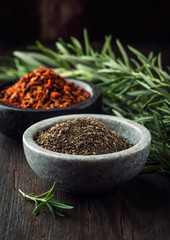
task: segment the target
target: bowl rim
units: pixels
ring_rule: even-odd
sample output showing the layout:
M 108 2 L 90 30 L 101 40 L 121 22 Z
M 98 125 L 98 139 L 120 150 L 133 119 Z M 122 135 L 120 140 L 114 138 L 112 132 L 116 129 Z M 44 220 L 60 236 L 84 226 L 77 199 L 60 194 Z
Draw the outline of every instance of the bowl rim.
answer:
M 49 118 L 38 122 L 32 125 L 28 128 L 24 132 L 22 140 L 23 140 L 23 145 L 25 145 L 32 151 L 47 156 L 47 158 L 51 157 L 51 160 L 55 161 L 59 158 L 63 160 L 76 161 L 81 159 L 83 161 L 99 161 L 104 159 L 108 161 L 109 160 L 113 160 L 113 156 L 115 160 L 116 159 L 122 157 L 129 157 L 129 155 L 132 155 L 142 151 L 148 148 L 148 145 L 150 148 L 151 140 L 151 135 L 148 129 L 140 124 L 128 119 L 115 116 L 108 115 L 102 114 L 69 114 L 71 115 L 56 116 L 58 117 Z M 94 118 L 100 121 L 101 118 L 106 120 L 107 119 L 114 121 L 116 121 L 122 124 L 128 124 L 128 126 L 134 129 L 139 133 L 141 137 L 138 143 L 133 146 L 130 148 L 118 152 L 98 155 L 76 155 L 60 153 L 51 151 L 39 146 L 33 139 L 39 130 L 44 130 L 52 126 L 58 122 L 59 123 L 76 118 L 80 118 L 78 117 L 83 118 Z
M 100 95 L 101 94 L 99 89 L 97 86 L 83 80 L 76 79 L 72 78 L 64 78 L 68 81 L 73 81 L 75 84 L 82 83 L 88 87 L 90 87 L 92 94 L 86 101 L 79 103 L 75 104 L 71 106 L 59 108 L 45 109 L 40 109 L 26 108 L 16 107 L 9 105 L 5 104 L 2 102 L 0 102 L 0 105 L 7 109 L 15 111 L 16 110 L 22 112 L 24 111 L 29 112 L 33 112 L 33 113 L 37 112 L 41 113 L 42 112 L 54 112 L 67 111 L 71 110 L 75 108 L 81 108 L 85 107 L 93 101 L 95 101 Z M 8 85 L 13 82 L 15 82 L 18 80 L 6 80 L 0 82 L 0 89 L 2 85 L 3 86 Z M 85 87 L 83 87 L 85 91 L 87 91 L 88 92 Z M 94 93 L 95 91 L 95 95 Z

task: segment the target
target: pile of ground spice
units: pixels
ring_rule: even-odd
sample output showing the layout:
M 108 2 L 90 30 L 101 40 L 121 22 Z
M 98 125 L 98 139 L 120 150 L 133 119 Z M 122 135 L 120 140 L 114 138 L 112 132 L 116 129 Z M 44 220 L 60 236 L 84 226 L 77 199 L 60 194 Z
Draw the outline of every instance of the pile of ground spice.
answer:
M 24 108 L 43 109 L 59 108 L 63 107 L 72 106 L 72 105 L 86 101 L 91 95 L 81 87 L 76 86 L 73 82 L 69 82 L 63 77 L 53 71 L 49 68 L 40 67 L 29 74 L 25 74 L 23 78 L 22 76 L 16 83 L 11 86 L 6 88 L 0 92 L 0 102 L 11 106 Z
M 114 131 L 113 131 L 101 122 L 95 119 L 91 118 L 75 118 L 75 119 L 55 125 L 46 130 L 38 132 L 38 133 L 34 140 L 38 145 L 46 149 L 57 152 L 61 153 L 77 155 L 98 155 L 111 153 L 121 151 L 129 148 L 133 146 L 129 141 L 121 137 Z

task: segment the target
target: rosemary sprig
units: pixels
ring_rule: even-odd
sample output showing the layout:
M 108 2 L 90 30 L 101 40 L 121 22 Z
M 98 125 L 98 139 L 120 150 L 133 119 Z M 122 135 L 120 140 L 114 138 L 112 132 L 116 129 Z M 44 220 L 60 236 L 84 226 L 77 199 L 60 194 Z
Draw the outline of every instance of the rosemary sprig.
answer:
M 154 171 L 170 173 L 170 84 L 170 68 L 167 68 L 167 71 L 163 70 L 161 60 L 161 53 L 156 56 L 151 51 L 148 56 L 144 56 L 141 52 L 131 46 L 127 46 L 129 50 L 134 57 L 130 58 L 119 40 L 115 40 L 121 56 L 117 58 L 112 48 L 111 36 L 106 36 L 101 52 L 95 51 L 92 47 L 86 30 L 84 30 L 84 47 L 76 38 L 71 37 L 69 44 L 60 39 L 56 43 L 56 52 L 46 47 L 38 41 L 35 46 L 29 46 L 30 51 L 24 52 L 14 51 L 14 59 L 4 59 L 5 66 L 0 68 L 0 79 L 14 78 L 23 76 L 24 73 L 34 70 L 36 66 L 42 65 L 48 67 L 50 66 L 55 71 L 65 77 L 71 77 L 93 83 L 99 87 L 102 93 L 102 112 L 108 114 L 114 115 L 131 119 L 145 126 L 150 130 L 152 137 L 152 142 L 150 154 L 147 163 L 148 167 L 146 172 Z M 1 57 L 1 63 L 3 61 Z
M 46 204 L 55 219 L 56 215 L 64 217 L 65 215 L 57 210 L 60 209 L 71 209 L 74 207 L 60 202 L 54 199 L 53 196 L 53 195 L 56 185 L 55 181 L 51 189 L 48 191 L 40 195 L 35 195 L 31 193 L 32 194 L 26 194 L 19 189 L 19 191 L 23 196 L 24 197 L 35 202 L 35 209 L 33 211 L 34 214 L 38 214 L 41 208 Z

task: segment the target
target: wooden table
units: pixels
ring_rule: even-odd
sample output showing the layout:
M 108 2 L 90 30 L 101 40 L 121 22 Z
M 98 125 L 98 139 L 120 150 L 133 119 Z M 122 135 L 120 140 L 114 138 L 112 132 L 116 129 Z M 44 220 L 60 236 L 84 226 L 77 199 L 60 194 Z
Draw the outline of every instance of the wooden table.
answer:
M 155 173 L 153 174 L 139 175 L 125 185 L 113 190 L 111 193 L 95 196 L 80 196 L 66 193 L 57 188 L 55 192 L 55 198 L 74 206 L 74 209 L 66 211 L 66 218 L 58 217 L 55 220 L 47 208 L 42 209 L 38 217 L 31 214 L 34 207 L 34 203 L 23 198 L 18 191 L 19 188 L 27 193 L 32 193 L 40 194 L 50 189 L 51 185 L 37 177 L 27 163 L 23 151 L 22 144 L 14 141 L 0 134 L 0 240 L 51 240 L 55 239 L 60 240 L 153 240 L 170 240 L 170 177 Z

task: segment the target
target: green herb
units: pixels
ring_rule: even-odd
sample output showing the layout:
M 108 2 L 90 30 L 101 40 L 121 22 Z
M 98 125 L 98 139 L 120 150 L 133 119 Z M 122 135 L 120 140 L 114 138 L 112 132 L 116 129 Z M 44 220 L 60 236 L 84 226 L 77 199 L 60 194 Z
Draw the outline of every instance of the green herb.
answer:
M 117 46 L 121 57 L 116 57 L 112 49 L 111 36 L 106 36 L 103 46 L 100 52 L 94 50 L 90 43 L 88 35 L 86 30 L 84 30 L 84 46 L 72 36 L 69 44 L 60 39 L 56 43 L 56 52 L 44 46 L 38 40 L 35 45 L 28 48 L 35 51 L 22 52 L 14 51 L 14 59 L 4 59 L 5 68 L 1 67 L 0 79 L 14 78 L 23 76 L 24 72 L 29 72 L 35 69 L 35 66 L 41 65 L 53 68 L 53 70 L 65 77 L 71 77 L 84 80 L 95 84 L 101 89 L 102 95 L 102 112 L 108 114 L 114 115 L 131 119 L 145 126 L 150 130 L 152 137 L 152 142 L 150 154 L 146 166 L 143 170 L 165 172 L 170 173 L 170 84 L 170 67 L 166 71 L 162 68 L 161 55 L 155 56 L 152 51 L 146 56 L 131 46 L 128 46 L 128 51 L 135 57 L 129 58 L 125 49 L 118 39 L 115 46 Z
M 56 185 L 55 181 L 51 189 L 48 191 L 40 195 L 28 194 L 23 193 L 19 188 L 19 191 L 25 198 L 35 201 L 35 208 L 33 212 L 35 214 L 39 213 L 40 209 L 46 204 L 51 212 L 54 218 L 58 215 L 64 217 L 64 214 L 58 211 L 58 209 L 71 209 L 74 207 L 65 204 L 58 201 L 53 198 L 53 195 Z

